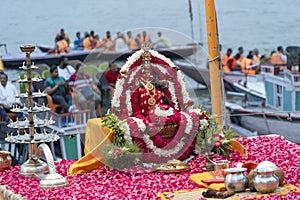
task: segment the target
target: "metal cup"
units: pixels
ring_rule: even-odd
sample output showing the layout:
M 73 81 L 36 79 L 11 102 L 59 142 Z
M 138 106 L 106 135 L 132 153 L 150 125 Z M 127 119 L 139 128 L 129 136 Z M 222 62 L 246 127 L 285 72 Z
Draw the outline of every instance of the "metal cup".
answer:
M 215 163 L 214 166 L 214 170 L 216 170 L 227 169 L 229 166 L 229 162 L 226 160 L 222 160 L 214 162 Z

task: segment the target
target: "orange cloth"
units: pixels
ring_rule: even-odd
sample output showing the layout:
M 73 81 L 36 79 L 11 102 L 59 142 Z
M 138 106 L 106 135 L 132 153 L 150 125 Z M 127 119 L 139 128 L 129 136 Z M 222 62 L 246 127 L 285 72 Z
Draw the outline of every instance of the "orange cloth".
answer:
M 215 183 L 208 185 L 202 182 L 202 180 L 220 179 L 224 179 L 225 174 L 224 170 L 218 170 L 216 171 L 206 172 L 194 174 L 191 175 L 190 178 L 192 181 L 206 188 L 218 190 L 224 189 L 225 188 L 225 184 L 223 183 Z
M 281 57 L 283 54 L 279 52 L 280 53 L 273 53 L 271 57 L 271 63 L 274 65 L 278 65 L 280 66 L 280 70 L 284 70 L 282 69 L 286 68 L 286 65 L 283 64 L 286 64 L 285 61 L 282 60 Z
M 248 69 L 246 68 L 252 65 L 252 60 L 248 58 L 245 58 L 241 64 L 241 71 L 246 74 L 252 75 L 256 74 L 256 70 L 253 68 L 248 68 Z
M 230 143 L 230 147 L 229 148 L 235 152 L 241 153 L 239 154 L 242 156 L 246 156 L 244 157 L 248 156 L 248 154 L 247 150 L 244 145 L 243 145 L 238 141 L 234 139 L 232 139 Z
M 81 174 L 92 171 L 97 169 L 101 166 L 105 166 L 105 162 L 104 157 L 102 153 L 101 148 L 104 144 L 110 143 L 113 135 L 113 131 L 110 129 L 102 126 L 100 118 L 95 118 L 93 119 L 89 119 L 87 123 L 86 132 L 85 148 L 84 153 L 85 151 L 85 156 L 76 161 L 75 163 L 71 165 L 68 171 L 68 175 Z
M 223 63 L 222 70 L 228 72 L 229 72 L 235 69 L 237 64 L 236 61 L 236 60 L 233 56 L 229 56 L 226 54 L 225 54 L 222 60 L 222 65 Z
M 68 46 L 68 44 L 66 40 L 64 39 L 61 40 L 56 42 L 57 48 L 58 48 L 58 52 L 62 54 L 65 53 L 67 53 L 69 51 Z
M 83 39 L 83 45 L 84 49 L 88 50 L 92 50 L 94 48 L 92 42 L 92 41 L 90 37 L 85 37 L 87 38 Z

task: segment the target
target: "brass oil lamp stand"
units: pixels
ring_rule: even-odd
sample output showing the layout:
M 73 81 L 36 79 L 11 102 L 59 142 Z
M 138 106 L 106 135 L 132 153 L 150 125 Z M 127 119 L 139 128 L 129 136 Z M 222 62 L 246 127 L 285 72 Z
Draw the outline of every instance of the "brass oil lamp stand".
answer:
M 13 112 L 27 112 L 29 115 L 29 120 L 23 121 L 15 121 L 17 122 L 10 121 L 8 126 L 12 128 L 22 129 L 28 129 L 29 133 L 24 130 L 25 134 L 21 134 L 13 135 L 14 134 L 8 135 L 5 139 L 6 141 L 14 143 L 28 144 L 29 159 L 22 164 L 20 168 L 20 174 L 24 176 L 35 176 L 41 179 L 40 184 L 40 188 L 45 188 L 60 187 L 68 185 L 68 181 L 63 177 L 59 174 L 57 174 L 54 163 L 52 154 L 48 145 L 44 144 L 46 142 L 52 142 L 58 140 L 59 136 L 52 131 L 51 133 L 47 133 L 45 128 L 43 133 L 37 133 L 35 129 L 39 127 L 45 127 L 56 122 L 51 118 L 42 120 L 35 117 L 35 113 L 44 112 L 50 110 L 47 106 L 41 106 L 33 105 L 33 98 L 44 97 L 48 94 L 41 92 L 33 92 L 32 82 L 37 81 L 42 81 L 42 79 L 37 78 L 33 78 L 31 72 L 39 67 L 34 66 L 31 62 L 30 54 L 34 51 L 35 47 L 34 45 L 24 45 L 20 47 L 22 52 L 26 54 L 26 62 L 20 68 L 27 71 L 27 75 L 23 78 L 19 78 L 18 83 L 28 83 L 28 92 L 20 94 L 16 97 L 24 98 L 28 98 L 28 107 L 24 106 L 23 108 L 18 107 L 14 107 L 10 110 Z M 39 159 L 43 152 L 47 162 L 47 163 Z M 42 143 L 38 147 L 36 145 Z
M 21 165 L 20 170 L 20 174 L 26 176 L 31 176 L 37 173 L 46 173 L 48 172 L 48 168 L 47 164 L 34 156 L 37 147 L 36 143 L 29 143 L 29 158 L 25 163 Z M 30 54 L 34 51 L 35 47 L 36 46 L 26 45 L 25 45 L 20 47 L 21 51 L 25 53 L 26 55 L 27 78 L 28 82 L 28 106 L 32 108 L 33 106 L 32 86 L 31 77 L 31 63 Z M 34 126 L 31 126 L 34 124 L 33 117 L 33 112 L 29 112 L 29 137 L 30 141 L 34 141 Z

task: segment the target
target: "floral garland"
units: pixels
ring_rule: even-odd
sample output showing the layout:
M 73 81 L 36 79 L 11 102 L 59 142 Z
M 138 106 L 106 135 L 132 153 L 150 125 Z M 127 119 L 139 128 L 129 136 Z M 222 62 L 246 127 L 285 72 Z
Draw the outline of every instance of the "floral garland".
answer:
M 134 138 L 138 139 L 145 147 L 159 157 L 169 157 L 178 154 L 183 148 L 187 148 L 189 142 L 192 143 L 191 138 L 194 140 L 194 136 L 189 133 L 197 133 L 199 125 L 199 118 L 200 110 L 191 108 L 192 103 L 185 86 L 184 76 L 180 70 L 174 64 L 171 60 L 155 51 L 150 50 L 151 56 L 151 68 L 157 75 L 159 80 L 165 80 L 168 85 L 168 88 L 171 94 L 171 100 L 175 103 L 174 108 L 177 110 L 186 110 L 190 113 L 188 115 L 185 111 L 180 113 L 183 118 L 180 122 L 178 129 L 172 141 L 166 145 L 162 145 L 157 139 L 152 137 L 155 135 L 156 128 L 151 126 L 153 134 L 147 135 L 148 134 L 138 135 L 138 133 L 145 133 L 146 127 L 143 120 L 133 117 L 127 117 L 132 115 L 131 94 L 138 86 L 134 81 L 138 79 L 143 68 L 142 58 L 141 57 L 145 50 L 141 50 L 134 53 L 123 66 L 120 71 L 121 77 L 117 80 L 114 96 L 112 100 L 112 111 L 117 114 L 119 118 L 122 122 L 120 127 L 124 132 L 124 138 L 126 142 L 132 144 Z M 155 115 L 158 117 L 158 121 L 163 122 L 164 118 L 174 114 L 173 107 L 163 111 L 157 106 L 154 111 Z

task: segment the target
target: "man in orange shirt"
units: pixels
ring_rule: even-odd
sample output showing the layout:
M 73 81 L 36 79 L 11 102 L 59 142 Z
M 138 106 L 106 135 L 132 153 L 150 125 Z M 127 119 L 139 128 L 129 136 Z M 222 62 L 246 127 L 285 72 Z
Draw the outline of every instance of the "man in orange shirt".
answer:
M 85 37 L 82 42 L 83 44 L 83 48 L 86 50 L 92 50 L 94 48 L 93 45 L 93 41 L 91 39 L 90 35 L 87 33 L 85 36 Z
M 280 70 L 284 70 L 282 69 L 286 68 L 287 61 L 287 57 L 284 53 L 283 48 L 282 46 L 278 46 L 277 49 L 277 53 L 273 53 L 271 57 L 271 62 L 274 66 L 275 65 L 279 66 Z
M 222 60 L 222 70 L 228 72 L 229 72 L 235 69 L 236 65 L 236 63 L 235 58 L 230 54 L 232 54 L 232 50 L 230 47 L 225 54 L 224 52 L 224 56 Z

